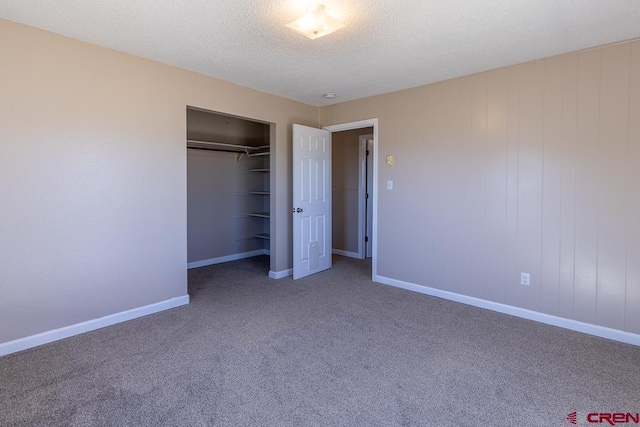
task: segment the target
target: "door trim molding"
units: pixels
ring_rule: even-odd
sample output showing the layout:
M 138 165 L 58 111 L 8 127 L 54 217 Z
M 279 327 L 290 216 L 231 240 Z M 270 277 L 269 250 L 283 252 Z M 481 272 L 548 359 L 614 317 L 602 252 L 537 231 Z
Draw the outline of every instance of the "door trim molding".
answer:
M 366 208 L 367 201 L 365 197 L 367 190 L 366 168 L 367 158 L 366 154 L 367 148 L 367 140 L 374 139 L 372 134 L 359 135 L 359 175 L 358 198 L 358 252 L 359 258 L 364 259 L 366 258 L 365 238 L 367 229 Z
M 372 279 L 377 277 L 377 258 L 378 227 L 377 223 L 378 219 L 378 179 L 379 173 L 378 169 L 379 127 L 379 122 L 378 118 L 372 118 L 358 121 L 328 125 L 321 128 L 332 133 L 341 131 L 373 127 L 373 178 L 373 190 L 372 199 L 373 207 L 372 230 Z

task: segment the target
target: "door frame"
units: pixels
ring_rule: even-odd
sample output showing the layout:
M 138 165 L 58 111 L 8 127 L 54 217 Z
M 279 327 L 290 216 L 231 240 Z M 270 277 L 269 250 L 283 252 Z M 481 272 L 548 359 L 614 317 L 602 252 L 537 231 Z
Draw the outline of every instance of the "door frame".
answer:
M 363 191 L 371 196 L 367 197 L 363 197 L 363 204 L 364 210 L 362 220 L 364 224 L 360 227 L 364 230 L 365 236 L 369 236 L 369 240 L 363 243 L 363 259 L 372 258 L 373 230 L 373 157 L 373 153 L 375 144 L 373 140 L 373 136 L 371 133 L 369 136 L 370 137 L 361 142 L 364 146 L 363 161 L 364 176 L 363 183 Z M 370 148 L 370 155 L 366 155 L 366 153 Z
M 367 159 L 366 153 L 367 149 L 367 140 L 373 139 L 373 134 L 367 134 L 359 135 L 359 171 L 358 194 L 358 255 L 360 259 L 366 259 L 366 246 L 365 239 L 367 227 L 366 214 L 366 208 L 367 200 L 365 196 L 367 192 L 367 181 L 366 177 Z
M 372 202 L 373 206 L 372 227 L 372 280 L 375 281 L 377 274 L 377 239 L 378 229 L 377 225 L 378 211 L 378 148 L 379 144 L 378 133 L 378 118 L 369 119 L 332 125 L 321 127 L 326 130 L 332 133 L 336 132 L 373 127 L 373 173 L 372 177 L 373 181 L 373 187 Z M 364 240 L 364 236 L 359 243 L 359 251 Z M 360 227 L 359 235 L 365 231 Z M 360 200 L 359 207 L 361 202 Z M 359 214 L 360 216 L 360 207 Z

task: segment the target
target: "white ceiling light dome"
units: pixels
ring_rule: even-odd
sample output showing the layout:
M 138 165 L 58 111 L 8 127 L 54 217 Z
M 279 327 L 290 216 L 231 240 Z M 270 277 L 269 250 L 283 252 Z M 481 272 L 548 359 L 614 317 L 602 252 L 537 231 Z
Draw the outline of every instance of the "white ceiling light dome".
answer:
M 328 15 L 323 4 L 316 4 L 311 6 L 305 14 L 297 20 L 286 25 L 288 27 L 305 36 L 313 40 L 332 33 L 344 27 L 344 24 Z

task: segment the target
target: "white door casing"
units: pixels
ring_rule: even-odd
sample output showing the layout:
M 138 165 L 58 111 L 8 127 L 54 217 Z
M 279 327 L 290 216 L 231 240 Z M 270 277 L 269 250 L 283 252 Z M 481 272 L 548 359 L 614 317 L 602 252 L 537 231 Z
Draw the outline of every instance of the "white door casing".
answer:
M 331 135 L 328 131 L 300 125 L 294 124 L 293 129 L 293 264 L 293 278 L 298 279 L 330 268 L 332 261 L 332 251 L 331 178 Z
M 372 257 L 373 227 L 373 161 L 374 143 L 373 139 L 368 139 L 366 142 L 366 149 L 369 153 L 366 157 L 366 192 L 369 196 L 366 200 L 366 215 L 365 224 L 367 240 L 365 250 L 365 258 L 369 258 Z
M 373 134 L 359 135 L 359 165 L 360 165 L 358 190 L 358 256 L 363 259 L 371 257 L 371 247 L 372 239 L 371 226 L 373 190 L 372 183 Z

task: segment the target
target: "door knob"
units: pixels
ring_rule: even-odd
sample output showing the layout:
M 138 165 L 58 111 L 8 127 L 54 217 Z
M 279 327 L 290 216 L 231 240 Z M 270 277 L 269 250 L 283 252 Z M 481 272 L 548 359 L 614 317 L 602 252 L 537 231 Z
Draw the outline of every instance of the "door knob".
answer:
M 300 213 L 304 211 L 303 210 L 302 208 L 296 208 L 298 209 L 294 209 L 294 212 Z

